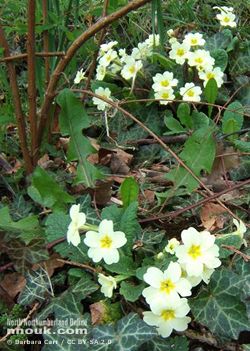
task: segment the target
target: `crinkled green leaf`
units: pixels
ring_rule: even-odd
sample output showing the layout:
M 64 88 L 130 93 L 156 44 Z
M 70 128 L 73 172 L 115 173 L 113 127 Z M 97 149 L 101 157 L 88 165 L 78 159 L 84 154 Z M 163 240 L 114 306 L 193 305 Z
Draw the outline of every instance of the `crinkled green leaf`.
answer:
M 240 277 L 240 276 L 229 270 L 221 268 L 215 271 L 212 276 L 209 285 L 201 289 L 197 296 L 197 297 L 189 299 L 192 313 L 196 321 L 204 325 L 209 328 L 211 332 L 223 339 L 238 339 L 239 333 L 242 331 L 250 330 L 250 325 L 247 317 L 245 304 L 241 301 L 240 297 L 242 289 L 244 289 L 244 282 Z
M 120 287 L 120 291 L 119 289 L 120 294 L 124 296 L 125 300 L 131 302 L 135 302 L 139 298 L 142 293 L 142 291 L 145 287 L 145 285 L 146 284 L 142 283 L 138 285 L 135 285 L 125 281 L 122 281 Z
M 233 75 L 238 75 L 247 73 L 249 71 L 250 61 L 250 41 L 246 41 L 245 43 L 242 43 L 238 50 L 235 52 L 234 57 L 230 59 L 230 73 Z
M 225 30 L 220 31 L 213 35 L 208 37 L 206 40 L 205 48 L 210 51 L 212 51 L 218 49 L 227 49 L 231 42 L 233 38 L 231 30 L 227 29 L 223 29 Z
M 31 198 L 42 206 L 55 209 L 59 209 L 64 207 L 66 203 L 71 203 L 74 201 L 72 196 L 71 196 L 64 191 L 50 174 L 40 167 L 37 167 L 32 175 L 32 181 L 31 185 L 28 189 L 28 193 Z
M 211 56 L 215 59 L 215 63 L 214 66 L 216 67 L 220 67 L 223 72 L 226 68 L 228 63 L 228 55 L 226 51 L 222 49 L 216 49 L 211 52 Z
M 110 272 L 119 274 L 124 275 L 134 275 L 135 273 L 136 266 L 131 257 L 121 255 L 120 260 L 116 263 L 114 263 L 110 265 L 105 264 L 104 266 L 106 270 L 110 271 Z
M 103 178 L 103 176 L 99 170 L 87 160 L 88 156 L 96 151 L 93 147 L 88 139 L 82 134 L 82 130 L 88 128 L 90 125 L 90 120 L 81 102 L 70 89 L 65 89 L 57 96 L 57 102 L 61 108 L 59 119 L 59 122 L 62 135 L 66 136 L 70 135 L 70 141 L 67 154 L 68 161 L 78 161 L 77 175 L 74 183 L 78 184 L 82 183 L 88 187 L 93 187 L 97 179 Z
M 227 106 L 227 110 L 225 110 L 222 120 L 222 131 L 224 134 L 228 134 L 233 133 L 240 130 L 242 127 L 244 119 L 243 116 L 243 108 L 242 104 L 238 101 L 235 101 Z M 229 137 L 230 140 L 237 138 L 237 134 Z
M 133 313 L 131 313 L 119 321 L 114 325 L 108 325 L 95 327 L 92 332 L 92 338 L 100 341 L 103 340 L 104 344 L 93 346 L 93 350 L 97 351 L 137 351 L 140 345 L 144 343 L 149 340 L 157 334 L 153 327 L 148 326 L 144 321 L 140 319 L 138 315 Z M 110 344 L 108 344 L 108 340 L 112 340 Z

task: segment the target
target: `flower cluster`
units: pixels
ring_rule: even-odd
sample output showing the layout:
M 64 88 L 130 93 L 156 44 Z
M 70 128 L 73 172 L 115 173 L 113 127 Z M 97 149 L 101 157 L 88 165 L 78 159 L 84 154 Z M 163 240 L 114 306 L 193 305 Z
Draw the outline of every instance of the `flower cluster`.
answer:
M 217 9 L 221 12 L 216 15 L 216 18 L 220 21 L 220 25 L 224 27 L 227 26 L 233 28 L 237 27 L 236 26 L 236 17 L 234 13 L 233 12 L 233 8 L 231 7 L 222 6 L 222 7 L 215 6 L 214 9 Z
M 198 285 L 202 280 L 207 284 L 214 270 L 214 269 L 220 266 L 221 262 L 218 257 L 219 255 L 219 248 L 215 243 L 215 236 L 206 231 L 200 232 L 191 227 L 181 232 L 182 245 L 177 239 L 171 239 L 165 249 L 165 251 L 177 257 L 178 261 L 170 263 L 167 269 L 163 273 L 159 268 L 153 267 L 148 268 L 142 279 L 150 286 L 145 288 L 142 293 L 150 307 L 151 311 L 144 312 L 144 320 L 148 325 L 156 326 L 159 334 L 163 337 L 167 337 L 172 333 L 173 329 L 177 331 L 184 331 L 191 319 L 187 315 L 190 310 L 186 296 L 191 296 L 191 291 L 192 287 Z
M 220 67 L 214 67 L 215 61 L 208 51 L 203 48 L 206 43 L 201 33 L 187 33 L 182 42 L 179 42 L 174 35 L 174 32 L 171 28 L 167 33 L 169 37 L 169 42 L 171 46 L 168 57 L 180 65 L 186 64 L 190 70 L 196 70 L 201 81 L 203 81 L 203 86 L 205 87 L 208 81 L 213 78 L 215 79 L 218 87 L 220 87 L 223 83 L 223 73 Z M 173 73 L 167 71 L 162 74 L 158 73 L 153 77 L 153 83 L 152 88 L 154 91 L 154 95 L 155 99 L 160 99 L 160 104 L 166 105 L 170 101 L 175 99 L 174 87 L 178 86 L 178 80 L 173 77 Z M 201 99 L 202 90 L 200 86 L 192 82 L 187 82 L 184 86 L 179 88 L 179 93 L 185 101 L 195 101 L 199 102 Z

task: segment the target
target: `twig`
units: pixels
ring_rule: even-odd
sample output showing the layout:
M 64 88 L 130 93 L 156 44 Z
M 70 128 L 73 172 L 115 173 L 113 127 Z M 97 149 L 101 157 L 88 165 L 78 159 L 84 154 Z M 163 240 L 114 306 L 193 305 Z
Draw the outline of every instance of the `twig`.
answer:
M 243 258 L 245 262 L 248 262 L 250 260 L 250 256 L 246 254 L 245 254 L 239 250 L 234 247 L 235 246 L 226 245 L 222 245 L 222 247 L 234 252 L 239 255 Z
M 14 334 L 17 330 L 18 331 L 21 326 L 29 320 L 32 315 L 37 309 L 39 305 L 39 303 L 35 303 L 33 307 L 29 312 L 27 316 L 19 322 L 17 326 L 13 329 L 10 329 L 5 336 L 4 336 L 0 339 L 0 343 L 5 341 L 9 336 Z
M 27 53 L 28 55 L 27 60 L 28 86 L 28 90 L 29 112 L 30 130 L 31 140 L 31 150 L 32 158 L 35 152 L 37 145 L 37 140 L 36 136 L 37 132 L 37 127 L 36 104 L 36 85 L 35 62 L 35 10 L 36 4 L 35 0 L 28 0 L 28 26 L 27 49 Z
M 22 109 L 20 96 L 17 82 L 16 71 L 14 66 L 12 62 L 6 62 L 9 78 L 15 111 L 16 118 L 17 122 L 18 134 L 20 142 L 21 151 L 24 159 L 25 167 L 27 173 L 31 173 L 33 169 L 32 162 L 29 152 L 27 144 L 27 140 L 25 123 Z M 10 56 L 10 51 L 9 46 L 5 37 L 1 24 L 0 25 L 0 44 L 4 49 L 4 56 L 6 57 Z
M 50 69 L 50 61 L 48 56 L 45 56 L 45 87 L 47 87 L 49 81 Z M 42 0 L 43 21 L 44 26 L 45 25 L 47 24 L 48 14 L 48 7 L 47 0 Z M 49 51 L 49 34 L 48 30 L 45 30 L 43 33 L 43 43 L 44 51 L 47 52 Z
M 0 63 L 3 62 L 7 62 L 14 61 L 22 59 L 27 59 L 28 56 L 27 53 L 22 53 L 24 54 L 20 54 L 8 56 L 0 59 Z M 42 57 L 44 57 L 65 56 L 65 52 L 35 52 L 35 56 Z
M 200 206 L 206 203 L 216 199 L 225 194 L 235 190 L 244 186 L 250 184 L 250 179 L 249 179 L 245 181 L 244 181 L 224 190 L 211 196 L 197 202 L 184 208 L 171 212 L 157 216 L 152 216 L 154 217 L 147 218 L 140 220 L 140 223 L 143 223 L 156 220 L 165 219 L 169 217 L 172 219 L 185 212 Z
M 202 187 L 203 187 L 210 196 L 214 195 L 212 191 L 200 180 L 198 176 L 196 176 L 192 170 L 187 166 L 171 148 L 160 139 L 162 138 L 159 137 L 150 129 L 133 115 L 119 106 L 119 103 L 113 102 L 112 100 L 104 98 L 104 97 L 96 94 L 91 91 L 89 91 L 82 89 L 72 89 L 72 90 L 80 93 L 84 92 L 89 95 L 93 97 L 96 97 L 101 100 L 105 101 L 105 102 L 121 112 L 126 116 L 133 120 L 135 122 L 146 131 L 156 140 L 158 141 L 158 142 L 171 156 L 175 158 L 179 165 L 183 167 L 200 185 Z M 218 199 L 216 197 L 216 200 L 230 215 L 239 220 L 239 218 L 229 209 Z
M 68 49 L 64 57 L 60 61 L 56 67 L 51 77 L 45 94 L 45 98 L 43 104 L 41 108 L 40 121 L 38 131 L 38 145 L 40 145 L 42 138 L 43 133 L 47 122 L 48 114 L 49 110 L 54 98 L 55 94 L 55 90 L 58 82 L 60 78 L 61 74 L 65 69 L 77 51 L 88 39 L 92 37 L 97 33 L 115 21 L 124 16 L 130 12 L 142 6 L 151 1 L 152 0 L 133 0 L 123 7 L 117 11 L 103 18 L 89 28 L 74 41 Z M 37 154 L 38 157 L 38 151 Z
M 56 259 L 56 260 L 65 264 L 66 264 L 82 268 L 87 269 L 95 273 L 97 273 L 97 269 L 94 268 L 88 265 L 84 264 L 83 264 L 76 262 L 60 259 Z
M 10 262 L 11 263 L 8 263 L 0 267 L 0 272 L 2 272 L 14 266 L 14 263 Z
M 188 138 L 188 135 L 186 134 L 181 134 L 183 135 L 170 136 L 166 136 L 160 137 L 162 141 L 166 143 L 167 144 L 181 143 L 185 142 Z M 145 138 L 147 139 L 129 140 L 127 142 L 128 144 L 135 145 L 144 145 L 153 144 L 157 143 L 157 140 L 153 139 L 149 139 Z
M 90 87 L 91 80 L 95 70 L 97 61 L 98 54 L 100 46 L 102 43 L 105 36 L 107 27 L 104 27 L 101 32 L 100 35 L 98 42 L 98 47 L 93 56 L 92 62 L 89 69 L 87 81 L 85 87 L 85 88 L 87 91 Z M 103 10 L 102 17 L 104 17 L 107 15 L 107 11 L 109 3 L 109 0 L 104 0 Z M 83 94 L 82 99 L 83 101 L 85 98 L 85 94 Z

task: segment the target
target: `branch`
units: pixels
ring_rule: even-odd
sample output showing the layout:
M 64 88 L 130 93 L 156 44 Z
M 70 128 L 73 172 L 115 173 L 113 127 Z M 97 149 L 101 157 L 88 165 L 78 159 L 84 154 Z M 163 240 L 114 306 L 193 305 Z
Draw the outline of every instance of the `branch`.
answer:
M 28 56 L 27 53 L 22 53 L 24 54 L 13 55 L 6 57 L 0 59 L 0 63 L 2 62 L 6 62 L 13 61 L 21 59 L 27 59 Z M 65 56 L 65 52 L 35 52 L 35 56 L 42 57 L 46 57 L 61 56 Z
M 33 168 L 32 163 L 27 144 L 27 140 L 25 123 L 22 109 L 20 96 L 17 81 L 16 71 L 14 66 L 12 62 L 6 62 L 11 90 L 12 93 L 15 112 L 17 122 L 18 132 L 22 154 L 24 159 L 25 168 L 27 173 L 31 173 Z M 10 54 L 10 50 L 1 25 L 0 26 L 0 44 L 4 49 L 4 56 L 9 58 Z
M 36 138 L 37 130 L 36 102 L 36 86 L 35 63 L 35 5 L 35 0 L 28 0 L 28 26 L 27 49 L 27 62 L 28 68 L 27 66 L 28 80 L 28 92 L 29 112 L 29 116 L 31 136 L 31 153 L 33 156 L 36 149 L 37 142 Z
M 45 59 L 45 84 L 46 88 L 48 86 L 50 71 L 50 61 L 48 56 L 46 56 Z M 47 24 L 48 14 L 48 7 L 47 0 L 42 0 L 43 21 L 44 26 L 45 25 Z M 47 52 L 49 51 L 49 34 L 48 30 L 45 30 L 43 33 L 43 43 L 44 51 Z
M 79 48 L 90 38 L 92 37 L 101 30 L 125 15 L 132 11 L 137 9 L 142 6 L 151 1 L 152 0 L 133 0 L 123 7 L 117 11 L 103 18 L 89 28 L 74 41 L 68 49 L 64 58 L 59 62 L 52 75 L 46 92 L 44 102 L 41 108 L 40 120 L 38 132 L 38 145 L 40 146 L 44 129 L 46 125 L 49 110 L 53 101 L 56 87 L 60 78 L 61 73 L 63 72 Z

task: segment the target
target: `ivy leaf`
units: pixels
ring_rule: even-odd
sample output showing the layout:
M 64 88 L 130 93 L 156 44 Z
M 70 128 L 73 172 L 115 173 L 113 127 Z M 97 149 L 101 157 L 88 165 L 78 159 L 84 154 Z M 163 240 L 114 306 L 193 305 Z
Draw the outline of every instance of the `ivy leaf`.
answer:
M 215 242 L 219 247 L 220 248 L 219 253 L 219 257 L 222 258 L 226 258 L 232 255 L 233 253 L 232 251 L 227 249 L 223 247 L 223 245 L 232 246 L 238 249 L 241 247 L 243 242 L 241 237 L 237 234 L 227 235 L 223 236 L 223 233 L 221 237 L 217 237 Z
M 42 206 L 55 209 L 59 209 L 63 207 L 66 203 L 73 203 L 74 201 L 73 197 L 66 193 L 49 174 L 45 170 L 38 166 L 33 173 L 32 178 L 32 184 L 28 189 L 28 193 L 32 200 L 38 203 Z
M 123 295 L 126 301 L 134 302 L 139 298 L 142 293 L 142 291 L 145 287 L 145 285 L 146 284 L 142 283 L 138 285 L 135 285 L 125 281 L 122 281 L 120 286 L 120 290 L 119 291 L 121 295 Z
M 211 52 L 211 56 L 215 59 L 215 63 L 214 66 L 216 67 L 220 67 L 223 72 L 226 68 L 228 63 L 228 55 L 226 51 L 222 49 L 216 49 Z
M 82 134 L 82 130 L 88 128 L 90 125 L 90 120 L 80 101 L 70 89 L 65 89 L 57 96 L 57 102 L 61 108 L 59 119 L 60 130 L 63 136 L 70 136 L 70 141 L 67 154 L 68 161 L 73 161 L 78 160 L 77 175 L 76 174 L 75 184 L 78 184 L 82 183 L 88 187 L 94 187 L 96 180 L 103 178 L 103 176 L 98 169 L 87 160 L 87 157 L 91 154 L 96 152 L 87 138 Z
M 22 241 L 18 240 L 11 240 L 8 244 L 2 243 L 2 247 L 9 256 L 14 263 L 16 270 L 24 274 L 27 269 L 31 267 L 32 264 L 41 262 L 48 259 L 48 253 L 45 247 L 45 243 L 43 238 L 38 238 L 40 239 L 35 239 L 29 242 L 26 246 Z
M 217 85 L 216 80 L 212 78 L 211 80 L 210 78 L 206 85 L 204 92 L 205 97 L 207 102 L 211 104 L 214 104 L 216 100 L 218 93 L 218 89 Z M 208 116 L 211 117 L 213 106 L 208 106 Z
M 18 298 L 18 303 L 25 306 L 29 305 L 33 302 L 35 301 L 39 301 L 40 302 L 45 301 L 45 294 L 51 295 L 50 294 L 52 293 L 50 289 L 50 282 L 48 276 L 48 275 L 44 269 L 40 268 L 38 270 L 26 273 L 25 275 L 26 281 L 26 285 L 22 292 L 20 294 Z
M 87 296 L 99 289 L 99 285 L 95 284 L 90 278 L 85 277 L 81 278 L 77 283 L 72 289 L 72 292 L 75 293 L 80 293 L 82 299 L 86 298 Z
M 235 53 L 234 57 L 230 61 L 230 73 L 233 75 L 239 75 L 247 73 L 249 71 L 250 61 L 250 41 L 245 41 L 247 42 L 243 43 Z
M 213 137 L 213 129 L 209 127 L 207 128 L 202 128 L 194 132 L 190 138 L 185 142 L 183 151 L 180 153 L 180 157 L 193 172 L 196 176 L 200 176 L 200 172 L 204 170 L 210 173 L 213 163 L 215 157 L 216 147 L 215 141 Z M 191 192 L 198 186 L 198 182 L 194 179 L 190 173 L 185 170 L 182 166 L 179 166 L 175 169 L 170 171 L 166 176 L 166 178 L 174 182 L 175 190 L 180 187 L 186 187 L 189 192 Z
M 187 338 L 184 336 L 178 336 L 174 338 L 163 338 L 159 336 L 154 338 L 146 344 L 145 345 L 147 350 L 154 351 L 170 350 L 173 351 L 188 351 L 189 349 L 189 344 Z
M 207 287 L 203 287 L 196 297 L 189 299 L 191 309 L 196 321 L 204 325 L 209 328 L 211 332 L 224 339 L 238 339 L 239 333 L 242 331 L 246 331 L 250 330 L 249 322 L 246 313 L 246 308 L 244 304 L 240 299 L 241 292 L 244 287 L 243 282 L 240 276 L 227 269 L 221 269 L 215 271 L 211 278 L 209 285 Z M 211 318 L 211 316 L 216 316 L 216 318 Z
M 111 325 L 99 326 L 93 329 L 92 334 L 93 339 L 101 341 L 101 339 L 103 343 L 93 347 L 93 350 L 104 351 L 137 351 L 140 345 L 151 339 L 153 337 L 157 335 L 157 332 L 151 327 L 147 325 L 144 321 L 140 319 L 138 315 L 133 313 L 130 313 L 119 321 L 115 325 Z
M 127 177 L 123 182 L 120 188 L 121 198 L 123 203 L 123 207 L 126 208 L 132 203 L 132 202 L 137 201 L 139 192 L 139 187 L 136 181 L 133 177 Z

